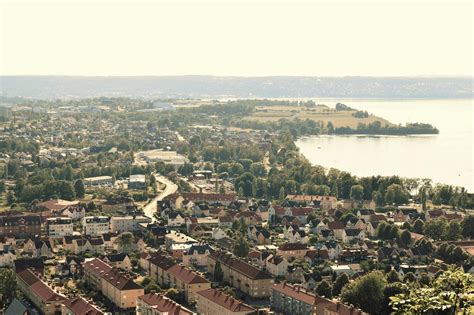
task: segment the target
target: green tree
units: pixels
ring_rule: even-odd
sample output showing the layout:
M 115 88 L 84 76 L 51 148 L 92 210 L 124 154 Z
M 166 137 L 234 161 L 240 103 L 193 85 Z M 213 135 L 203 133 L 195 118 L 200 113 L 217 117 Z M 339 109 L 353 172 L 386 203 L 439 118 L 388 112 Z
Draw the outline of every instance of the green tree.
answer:
M 330 284 L 325 280 L 323 280 L 316 286 L 315 291 L 317 294 L 323 297 L 330 299 L 332 298 L 332 288 Z
M 454 221 L 453 221 L 448 224 L 444 237 L 445 240 L 455 241 L 461 238 L 462 234 L 462 230 L 461 226 L 458 222 Z
M 417 219 L 414 223 L 413 228 L 413 232 L 420 234 L 423 234 L 424 230 L 424 221 L 420 220 L 422 219 Z
M 397 271 L 393 269 L 392 268 L 388 274 L 387 272 L 386 278 L 388 283 L 400 282 L 400 278 L 399 275 Z
M 221 282 L 223 280 L 224 274 L 221 265 L 220 261 L 217 261 L 215 265 L 214 272 L 214 279 L 219 282 Z
M 248 254 L 250 249 L 250 246 L 247 240 L 243 237 L 239 237 L 236 241 L 233 250 L 234 254 L 239 257 L 247 257 Z
M 474 239 L 474 215 L 466 215 L 463 219 L 462 224 L 461 222 L 462 230 L 462 236 L 466 238 Z
M 16 296 L 17 287 L 15 273 L 11 268 L 6 267 L 0 269 L 0 309 L 4 309 L 5 307 L 9 305 Z
M 344 286 L 349 283 L 349 278 L 347 274 L 345 273 L 341 273 L 336 279 L 333 285 L 333 289 L 332 292 L 333 296 L 336 296 L 340 294 Z
M 408 230 L 404 230 L 400 235 L 400 241 L 402 242 L 403 246 L 407 247 L 411 242 L 411 234 Z
M 115 241 L 120 247 L 121 249 L 121 251 L 128 253 L 131 249 L 133 242 L 134 238 L 132 233 L 128 232 L 123 232 L 125 233 L 120 234 Z
M 414 284 L 407 291 L 392 296 L 390 304 L 395 314 L 469 314 L 472 310 L 472 293 L 474 286 L 474 276 L 459 269 L 451 269 L 440 274 L 428 287 L 421 286 Z
M 354 185 L 351 187 L 350 194 L 350 198 L 354 200 L 358 200 L 359 201 L 363 199 L 364 195 L 364 187 L 361 185 Z
M 341 298 L 344 302 L 355 305 L 364 311 L 373 314 L 379 314 L 381 310 L 384 297 L 384 288 L 387 283 L 382 273 L 378 271 L 373 271 L 348 284 L 342 289 Z
M 425 223 L 424 228 L 424 234 L 434 240 L 441 240 L 445 234 L 447 225 L 445 221 L 440 219 L 435 219 L 437 220 L 431 220 Z
M 385 201 L 387 204 L 391 204 L 400 205 L 407 203 L 409 195 L 408 194 L 402 186 L 398 184 L 391 184 L 390 187 L 389 185 L 385 194 Z
M 16 199 L 15 192 L 11 190 L 7 193 L 7 204 L 10 206 L 16 202 Z
M 74 185 L 74 189 L 76 194 L 78 198 L 84 198 L 85 194 L 85 189 L 83 181 L 80 179 L 79 179 L 75 181 Z
M 181 295 L 179 291 L 177 289 L 173 288 L 168 288 L 164 294 L 167 297 L 179 303 L 181 299 Z
M 331 189 L 331 196 L 333 196 L 337 198 L 338 198 L 339 194 L 338 189 L 337 182 L 334 182 Z

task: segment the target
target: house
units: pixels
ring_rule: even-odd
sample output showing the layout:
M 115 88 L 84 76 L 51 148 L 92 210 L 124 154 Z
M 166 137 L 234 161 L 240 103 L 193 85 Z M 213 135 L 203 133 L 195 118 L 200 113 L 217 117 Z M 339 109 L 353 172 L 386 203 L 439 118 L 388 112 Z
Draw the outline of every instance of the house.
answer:
M 207 266 L 207 256 L 215 250 L 209 245 L 207 244 L 192 244 L 188 250 L 183 254 L 182 258 L 184 266 L 192 266 L 190 265 L 196 266 L 203 267 Z
M 277 250 L 277 255 L 279 255 L 287 259 L 288 260 L 295 259 L 300 260 L 304 260 L 304 258 L 308 249 L 308 248 L 305 244 L 299 243 L 286 243 L 281 245 L 280 245 Z
M 128 183 L 128 187 L 129 189 L 133 189 L 142 190 L 146 188 L 147 184 L 146 180 L 146 176 L 142 174 L 136 174 L 134 175 L 130 175 L 129 178 Z
M 147 224 L 152 222 L 152 219 L 146 216 L 140 216 L 135 215 L 131 216 L 115 216 L 110 218 L 110 231 L 114 233 L 135 232 L 139 230 L 139 224 L 142 223 Z
M 238 220 L 243 219 L 246 225 L 259 225 L 263 222 L 262 221 L 261 217 L 256 214 L 255 212 L 251 211 L 244 211 L 238 213 L 234 216 L 234 220 Z
M 216 240 L 218 240 L 227 237 L 227 235 L 225 231 L 220 228 L 213 228 L 212 233 L 212 238 Z
M 104 254 L 105 252 L 105 245 L 102 237 L 86 237 L 84 238 L 76 238 L 72 240 L 72 249 L 73 251 L 76 255 L 85 253 L 86 252 L 93 254 Z
M 125 275 L 120 269 L 114 268 L 100 259 L 95 258 L 84 263 L 84 280 L 88 283 L 98 291 L 99 291 L 108 299 L 120 309 L 130 309 L 136 307 L 137 298 L 144 295 L 144 289 L 130 278 Z
M 290 264 L 287 259 L 279 255 L 269 255 L 265 261 L 265 264 L 267 269 L 273 276 L 277 277 L 286 276 L 288 272 L 288 268 Z
M 16 283 L 18 287 L 29 300 L 45 315 L 55 315 L 61 312 L 61 307 L 62 303 L 66 302 L 67 298 L 63 295 L 57 293 L 33 271 L 27 267 L 20 270 L 16 270 Z
M 24 301 L 21 301 L 16 298 L 13 299 L 13 300 L 4 312 L 4 315 L 38 315 L 38 310 L 34 309 L 28 304 Z
M 240 259 L 233 257 L 232 254 L 221 251 L 216 251 L 207 256 L 208 260 L 207 268 L 208 272 L 214 273 L 216 263 L 219 262 L 224 275 L 223 279 L 228 282 L 233 286 L 249 296 L 253 298 L 264 298 L 270 296 L 270 288 L 273 283 L 273 278 L 271 274 L 256 267 Z
M 309 249 L 306 253 L 304 260 L 310 264 L 310 266 L 313 266 L 318 263 L 329 260 L 329 254 L 328 250 L 318 249 Z
M 325 211 L 331 209 L 336 208 L 337 204 L 337 198 L 332 196 L 307 195 L 288 195 L 286 198 L 287 201 L 295 203 L 301 205 L 313 206 L 321 209 Z
M 83 233 L 86 235 L 97 236 L 101 236 L 106 233 L 110 233 L 110 218 L 105 216 L 88 216 L 83 218 Z
M 83 298 L 79 296 L 75 296 L 67 300 L 62 304 L 61 310 L 61 314 L 70 315 L 101 315 L 105 314 L 95 306 L 90 303 Z
M 344 222 L 340 221 L 333 221 L 328 223 L 328 229 L 331 230 L 336 238 L 341 240 L 345 229 L 345 225 Z
M 73 206 L 77 206 L 79 202 L 77 201 L 71 201 L 60 199 L 52 199 L 42 202 L 41 202 L 36 205 L 36 209 L 40 210 L 41 211 L 50 211 L 51 213 L 60 214 L 61 212 L 69 207 Z
M 347 228 L 343 230 L 342 238 L 342 242 L 346 243 L 350 242 L 354 240 L 361 240 L 365 239 L 365 234 L 363 230 L 356 228 Z
M 32 238 L 34 239 L 28 239 L 25 243 L 23 247 L 23 252 L 28 253 L 32 255 L 32 257 L 43 257 L 52 258 L 53 256 L 52 251 L 52 247 L 50 242 L 46 240 L 42 240 L 37 238 Z
M 184 224 L 185 224 L 185 218 L 178 212 L 169 212 L 167 215 L 167 226 L 172 227 L 179 227 Z
M 40 235 L 41 231 L 41 220 L 40 216 L 36 215 L 8 215 L 4 216 L 0 216 L 0 235 L 5 236 L 17 238 L 24 238 L 30 236 Z
M 407 222 L 419 215 L 418 212 L 415 208 L 407 207 L 400 206 L 395 212 L 393 216 L 394 222 Z
M 371 237 L 375 237 L 377 234 L 377 227 L 380 222 L 381 221 L 372 221 L 367 224 L 367 229 L 366 227 L 367 232 Z
M 13 267 L 16 256 L 15 250 L 12 248 L 7 246 L 7 247 L 2 250 L 0 250 L 0 267 Z
M 197 311 L 199 314 L 208 315 L 220 314 L 221 315 L 230 315 L 234 314 L 243 315 L 252 315 L 257 314 L 256 309 L 233 297 L 213 288 L 211 288 L 204 290 L 197 292 Z
M 434 220 L 440 218 L 444 216 L 444 211 L 440 209 L 433 209 L 435 210 L 431 210 L 427 211 L 426 218 L 427 222 L 429 220 Z
M 113 178 L 110 176 L 98 176 L 94 177 L 84 178 L 83 181 L 84 185 L 89 187 L 98 186 L 112 186 L 114 183 Z
M 289 232 L 287 238 L 288 242 L 293 243 L 298 243 L 307 244 L 309 240 L 309 238 L 305 231 L 303 230 L 297 229 L 299 230 L 293 230 Z
M 192 311 L 177 303 L 171 299 L 161 294 L 151 292 L 144 295 L 137 297 L 136 315 L 196 315 Z
M 361 209 L 357 210 L 357 218 L 365 220 L 367 223 L 370 219 L 370 216 L 375 214 L 375 211 L 372 209 Z
M 231 228 L 232 226 L 233 221 L 234 221 L 232 217 L 228 216 L 221 216 L 223 217 L 218 217 L 218 226 L 222 228 Z
M 48 218 L 46 222 L 46 227 L 47 235 L 52 238 L 62 238 L 65 236 L 72 235 L 73 233 L 73 223 L 71 218 L 65 217 L 54 217 L 52 218 Z
M 131 261 L 129 257 L 126 253 L 118 253 L 116 254 L 110 254 L 105 256 L 103 260 L 108 264 L 113 267 L 120 268 L 118 269 L 128 270 L 128 271 L 132 269 L 132 265 Z
M 290 217 L 294 217 L 298 219 L 298 221 L 302 223 L 302 224 L 306 224 L 307 222 L 307 216 L 312 213 L 313 213 L 314 209 L 310 207 L 294 207 L 292 208 L 287 208 L 285 212 L 285 215 Z
M 254 241 L 259 245 L 270 244 L 271 241 L 270 236 L 270 232 L 261 226 L 250 225 L 248 228 L 248 237 Z
M 85 212 L 85 207 L 81 205 L 74 205 L 64 208 L 66 209 L 61 210 L 60 214 L 62 217 L 66 217 L 70 218 L 74 221 L 82 220 L 84 218 L 86 211 Z
M 167 248 L 170 248 L 172 244 L 191 244 L 198 243 L 198 241 L 193 238 L 190 237 L 183 233 L 181 233 L 174 231 L 170 231 L 170 233 L 166 234 L 165 237 L 165 244 Z
M 190 269 L 180 265 L 175 264 L 166 270 L 165 281 L 166 285 L 176 288 L 184 294 L 184 298 L 188 303 L 192 303 L 196 301 L 196 293 L 203 290 L 211 287 L 211 283 L 206 279 Z

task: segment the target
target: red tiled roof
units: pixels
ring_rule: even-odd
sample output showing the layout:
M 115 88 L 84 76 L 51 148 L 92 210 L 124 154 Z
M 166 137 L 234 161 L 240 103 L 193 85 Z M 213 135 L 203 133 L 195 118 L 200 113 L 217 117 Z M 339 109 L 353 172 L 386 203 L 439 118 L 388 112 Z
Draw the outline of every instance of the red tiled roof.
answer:
M 185 308 L 179 304 L 165 296 L 161 294 L 153 293 L 149 293 L 138 297 L 138 299 L 142 301 L 161 313 L 165 313 L 169 315 L 192 315 L 193 312 Z
M 305 244 L 299 243 L 287 243 L 280 245 L 278 248 L 278 250 L 285 251 L 297 250 L 301 250 L 308 249 L 308 248 Z
M 302 289 L 298 286 L 294 286 L 287 284 L 285 281 L 281 283 L 277 283 L 273 285 L 272 289 L 292 298 L 302 302 L 309 305 L 313 305 L 315 302 L 315 298 L 316 298 L 315 294 L 306 291 L 306 290 Z
M 41 280 L 29 269 L 22 269 L 16 273 L 19 278 L 28 285 L 31 289 L 42 301 L 47 302 L 60 301 L 64 301 L 68 299 L 65 296 L 58 294 L 51 288 L 45 283 Z
M 187 284 L 203 283 L 207 283 L 210 282 L 193 271 L 185 267 L 175 264 L 175 265 L 168 269 L 168 273 L 175 276 L 178 279 Z
M 198 295 L 205 298 L 210 301 L 219 305 L 231 312 L 252 312 L 256 311 L 254 308 L 246 304 L 241 301 L 234 298 L 233 297 L 215 289 L 210 288 L 205 290 L 197 292 Z
M 216 261 L 220 261 L 224 265 L 237 272 L 253 280 L 268 279 L 273 279 L 272 275 L 266 271 L 261 270 L 258 268 L 244 261 L 234 257 L 229 253 L 221 251 L 216 251 L 208 256 Z
M 204 193 L 198 193 L 184 192 L 180 194 L 182 195 L 182 196 L 185 200 L 196 201 L 205 201 L 209 200 L 212 201 L 232 201 L 236 200 L 237 196 L 236 194 L 226 194 Z
M 291 209 L 293 217 L 294 216 L 303 216 L 308 215 L 313 212 L 313 208 L 307 207 L 296 207 Z
M 331 230 L 344 229 L 345 227 L 344 223 L 341 221 L 332 221 L 334 222 L 329 222 L 328 224 L 328 228 Z
M 75 297 L 69 300 L 68 300 L 63 303 L 67 308 L 73 312 L 72 314 L 79 315 L 100 315 L 104 314 L 103 312 L 99 310 L 81 297 Z

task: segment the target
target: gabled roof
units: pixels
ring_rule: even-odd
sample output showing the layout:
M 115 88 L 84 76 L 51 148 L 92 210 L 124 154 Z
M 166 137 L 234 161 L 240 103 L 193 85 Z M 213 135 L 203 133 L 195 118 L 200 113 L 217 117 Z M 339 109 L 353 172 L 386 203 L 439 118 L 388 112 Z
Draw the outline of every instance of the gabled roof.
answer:
M 198 295 L 212 302 L 217 304 L 231 312 L 239 313 L 242 312 L 255 312 L 256 310 L 252 307 L 246 304 L 241 301 L 234 298 L 233 297 L 215 289 L 211 288 L 197 292 Z
M 240 259 L 233 257 L 232 254 L 221 251 L 217 251 L 209 255 L 209 257 L 217 261 L 219 261 L 224 265 L 237 272 L 253 280 L 269 279 L 273 278 L 271 274 L 256 267 Z
M 328 223 L 328 227 L 330 230 L 334 230 L 343 229 L 345 228 L 345 226 L 344 222 L 340 221 L 333 221 Z
M 308 248 L 305 244 L 299 243 L 284 243 L 278 247 L 278 250 L 285 251 L 302 250 L 308 249 Z
M 45 283 L 41 280 L 29 269 L 23 269 L 16 272 L 18 278 L 19 278 L 28 285 L 33 292 L 44 302 L 58 302 L 68 300 L 65 296 L 58 294 L 53 290 Z
M 175 264 L 175 265 L 168 269 L 167 272 L 172 275 L 173 275 L 178 279 L 187 284 L 204 283 L 209 283 L 209 281 L 202 277 L 192 270 L 182 266 Z
M 103 312 L 97 309 L 97 308 L 81 297 L 75 296 L 75 297 L 68 300 L 63 303 L 67 308 L 73 312 L 72 314 L 79 315 L 100 315 L 104 314 Z M 70 314 L 69 312 L 66 314 Z
M 191 315 L 194 313 L 181 305 L 170 299 L 161 294 L 155 293 L 148 293 L 137 298 L 162 314 L 175 315 Z

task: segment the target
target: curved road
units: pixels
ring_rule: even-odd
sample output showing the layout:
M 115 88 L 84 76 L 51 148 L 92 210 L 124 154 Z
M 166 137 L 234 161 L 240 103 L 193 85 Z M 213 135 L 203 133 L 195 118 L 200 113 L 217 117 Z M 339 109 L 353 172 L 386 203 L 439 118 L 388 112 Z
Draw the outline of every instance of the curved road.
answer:
M 154 214 L 157 210 L 157 202 L 162 200 L 166 197 L 176 192 L 178 188 L 178 186 L 165 177 L 163 176 L 158 176 L 154 174 L 153 174 L 155 177 L 157 182 L 161 183 L 165 185 L 165 189 L 163 191 L 159 192 L 157 196 L 150 201 L 143 209 L 145 215 L 151 218 L 152 218 L 152 223 L 156 221 Z

